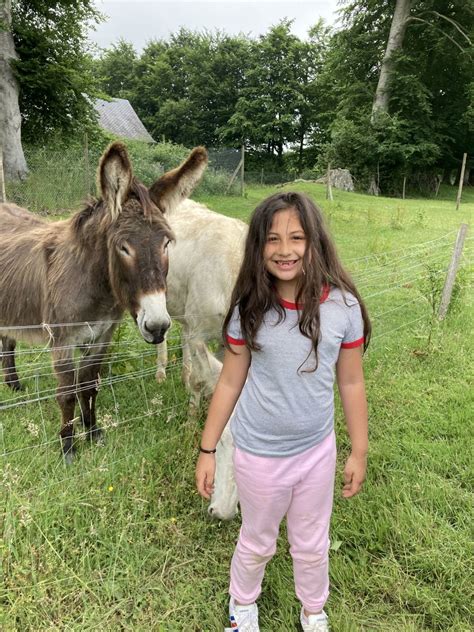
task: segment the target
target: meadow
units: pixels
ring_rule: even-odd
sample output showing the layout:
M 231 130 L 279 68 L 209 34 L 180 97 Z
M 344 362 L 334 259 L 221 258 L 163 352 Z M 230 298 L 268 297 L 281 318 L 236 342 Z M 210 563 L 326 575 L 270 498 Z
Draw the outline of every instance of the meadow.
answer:
M 373 339 L 364 359 L 370 415 L 370 447 L 368 477 L 362 493 L 350 501 L 341 498 L 341 472 L 348 445 L 341 410 L 337 405 L 338 475 L 331 532 L 330 574 L 332 587 L 327 609 L 334 632 L 411 632 L 432 631 L 468 632 L 474 628 L 472 597 L 474 557 L 472 538 L 473 503 L 472 326 L 472 237 L 469 232 L 447 319 L 439 322 L 436 310 L 459 224 L 472 220 L 474 192 L 466 191 L 459 211 L 455 211 L 455 189 L 443 186 L 437 199 L 393 199 L 334 191 L 334 202 L 327 202 L 323 185 L 299 182 L 290 188 L 307 191 L 321 205 L 340 252 L 367 303 L 373 323 Z M 78 436 L 79 452 L 75 465 L 66 469 L 60 456 L 58 437 L 59 419 L 47 349 L 19 345 L 18 368 L 26 390 L 16 395 L 0 384 L 0 437 L 3 487 L 1 540 L 3 581 L 0 597 L 2 630 L 132 630 L 216 632 L 226 626 L 228 567 L 240 526 L 238 518 L 230 522 L 212 521 L 194 487 L 194 470 L 204 409 L 198 422 L 187 417 L 187 397 L 181 383 L 179 329 L 174 327 L 170 343 L 171 365 L 166 383 L 158 386 L 154 380 L 155 351 L 142 340 L 128 317 L 116 334 L 104 371 L 98 402 L 100 422 L 107 431 L 105 446 L 90 446 Z M 298 630 L 299 608 L 295 596 L 284 525 L 277 553 L 269 565 L 260 602 L 262 632 Z M 197 198 L 216 211 L 245 220 L 259 201 L 279 188 L 251 186 L 243 198 L 198 193 Z

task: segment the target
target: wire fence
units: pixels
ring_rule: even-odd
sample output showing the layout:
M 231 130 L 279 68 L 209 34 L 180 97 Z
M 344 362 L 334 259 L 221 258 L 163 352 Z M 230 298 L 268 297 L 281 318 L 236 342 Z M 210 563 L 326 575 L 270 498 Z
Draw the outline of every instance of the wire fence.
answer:
M 24 146 L 24 153 L 29 171 L 28 178 L 19 182 L 5 181 L 6 200 L 40 214 L 60 214 L 79 207 L 88 196 L 96 193 L 96 170 L 102 150 L 88 143 L 86 137 L 83 143 L 61 148 Z M 244 195 L 246 185 L 261 185 L 282 186 L 291 182 L 306 181 L 324 183 L 326 175 L 313 170 L 299 172 L 269 163 L 262 167 L 260 158 L 255 159 L 241 148 L 222 148 L 208 148 L 209 165 L 197 190 L 206 194 L 239 196 Z M 189 150 L 171 143 L 152 144 L 135 142 L 128 144 L 135 175 L 148 186 L 165 171 L 174 168 L 189 154 Z M 354 190 L 352 177 L 347 170 L 333 169 L 331 173 L 332 186 L 346 190 Z M 350 181 L 341 181 L 340 172 L 346 172 Z M 391 193 L 401 198 L 401 191 Z M 0 173 L 0 184 L 4 183 Z
M 101 365 L 99 384 L 99 409 L 108 412 L 102 413 L 102 425 L 108 432 L 130 426 L 134 420 L 151 416 L 164 420 L 187 409 L 188 398 L 181 381 L 183 366 L 183 346 L 193 342 L 194 335 L 185 337 L 178 326 L 174 326 L 167 343 L 168 357 L 167 380 L 158 386 L 154 378 L 157 371 L 156 347 L 144 344 L 129 318 L 118 325 L 113 341 L 104 344 L 91 338 L 85 347 L 92 358 L 92 362 Z M 348 263 L 373 321 L 373 342 L 371 353 L 376 353 L 378 341 L 384 339 L 388 342 L 394 333 L 398 344 L 401 330 L 412 330 L 417 326 L 429 326 L 435 315 L 433 305 L 440 295 L 451 255 L 453 234 L 449 233 L 439 238 L 408 248 L 355 259 Z M 45 332 L 45 343 L 40 346 L 27 346 L 20 343 L 15 353 L 18 371 L 23 387 L 23 391 L 13 392 L 5 386 L 0 387 L 0 443 L 2 460 L 6 463 L 12 455 L 40 448 L 59 447 L 58 428 L 53 427 L 51 419 L 60 419 L 55 407 L 56 387 L 55 375 L 62 375 L 60 367 L 55 374 L 51 367 L 51 349 L 78 352 L 75 344 L 65 344 L 55 347 L 55 330 L 91 326 L 101 324 L 117 324 L 117 320 L 96 322 L 40 324 L 14 328 Z M 199 333 L 199 338 L 216 347 L 220 332 L 208 330 Z M 472 258 L 472 238 L 467 238 L 462 267 L 467 268 Z M 132 400 L 141 413 L 132 415 L 122 412 Z M 72 387 L 76 393 L 90 389 L 95 382 Z M 12 327 L 0 327 L 0 338 L 11 333 Z M 84 437 L 86 433 L 79 433 L 78 438 Z M 21 421 L 18 431 L 18 417 Z
M 51 147 L 24 147 L 24 152 L 29 172 L 25 181 L 5 181 L 6 200 L 42 215 L 65 213 L 81 206 L 90 195 L 96 195 L 96 171 L 102 151 L 85 143 L 82 147 L 77 145 L 58 149 Z M 169 144 L 151 146 L 145 143 L 141 144 L 135 143 L 128 148 L 135 176 L 148 186 L 166 171 L 175 167 L 189 155 L 189 151 Z M 209 150 L 209 166 L 198 188 L 206 194 L 240 195 L 240 186 L 238 180 L 231 184 L 231 176 L 240 159 L 240 153 L 236 163 L 236 150 Z

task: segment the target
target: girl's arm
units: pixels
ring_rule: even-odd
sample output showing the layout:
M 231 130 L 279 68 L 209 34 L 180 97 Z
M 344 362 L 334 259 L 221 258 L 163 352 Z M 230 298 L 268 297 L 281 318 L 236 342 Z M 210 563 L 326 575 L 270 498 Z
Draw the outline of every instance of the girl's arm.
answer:
M 368 421 L 367 404 L 362 364 L 362 356 L 361 347 L 351 349 L 341 349 L 336 366 L 337 382 L 352 448 L 351 454 L 346 463 L 344 471 L 344 485 L 342 495 L 346 498 L 352 497 L 359 492 L 365 479 L 368 444 Z
M 232 413 L 246 380 L 250 363 L 250 352 L 245 345 L 231 345 L 231 349 L 236 353 L 225 350 L 223 365 L 210 405 L 201 441 L 201 448 L 208 450 L 214 450 Z M 196 468 L 196 483 L 198 491 L 203 497 L 209 499 L 213 489 L 215 470 L 215 454 L 207 454 L 200 452 Z

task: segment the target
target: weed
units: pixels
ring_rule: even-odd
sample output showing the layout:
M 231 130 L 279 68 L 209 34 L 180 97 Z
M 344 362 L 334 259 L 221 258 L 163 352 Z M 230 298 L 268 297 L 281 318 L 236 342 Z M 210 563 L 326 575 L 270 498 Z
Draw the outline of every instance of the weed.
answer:
M 427 218 L 426 212 L 422 209 L 419 209 L 416 214 L 413 223 L 413 225 L 417 226 L 422 228 L 426 226 L 426 222 Z
M 403 230 L 404 226 L 404 220 L 406 213 L 404 208 L 398 206 L 394 214 L 392 214 L 390 225 L 393 230 Z

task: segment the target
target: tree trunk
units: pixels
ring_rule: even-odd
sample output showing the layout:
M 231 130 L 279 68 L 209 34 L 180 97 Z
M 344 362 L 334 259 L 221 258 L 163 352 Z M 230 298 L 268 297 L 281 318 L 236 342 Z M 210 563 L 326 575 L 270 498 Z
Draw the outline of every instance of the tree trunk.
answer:
M 301 173 L 303 165 L 303 152 L 304 148 L 305 132 L 305 127 L 303 123 L 301 123 L 299 138 L 299 145 L 298 168 L 300 173 Z
M 21 141 L 21 117 L 19 107 L 19 87 L 11 67 L 11 61 L 17 58 L 11 31 L 11 0 L 0 0 L 0 147 L 3 147 L 3 160 L 6 179 L 16 180 L 23 178 L 27 175 L 27 167 L 23 152 Z
M 414 0 L 396 0 L 396 2 L 386 49 L 382 62 L 379 79 L 373 102 L 372 113 L 372 123 L 376 116 L 377 112 L 388 112 L 388 107 L 390 95 L 390 91 L 391 75 L 393 71 L 393 54 L 401 50 L 408 22 L 408 18 Z
M 374 174 L 371 178 L 369 185 L 368 191 L 367 191 L 369 195 L 379 196 L 380 190 L 375 177 Z
M 278 163 L 281 168 L 283 161 L 283 144 L 280 136 L 280 139 L 277 144 L 277 149 Z

